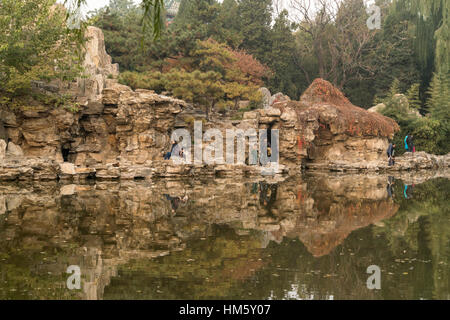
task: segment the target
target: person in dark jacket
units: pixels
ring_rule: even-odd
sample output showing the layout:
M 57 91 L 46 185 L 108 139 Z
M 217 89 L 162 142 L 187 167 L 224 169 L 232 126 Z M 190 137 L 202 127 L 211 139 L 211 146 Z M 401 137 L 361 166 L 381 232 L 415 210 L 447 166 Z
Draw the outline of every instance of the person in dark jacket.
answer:
M 415 136 L 411 135 L 410 134 L 408 143 L 409 149 L 409 151 L 413 153 L 415 153 L 415 148 L 414 137 Z
M 394 185 L 395 181 L 394 177 L 390 176 L 389 175 L 388 180 L 387 191 L 388 195 L 390 198 L 394 198 L 395 196 L 394 189 Z
M 165 154 L 164 159 L 165 160 L 170 160 L 176 147 L 179 146 L 177 145 L 179 144 L 174 141 L 172 141 L 171 150 Z
M 395 165 L 395 151 L 396 145 L 392 143 L 390 143 L 388 148 L 387 150 L 387 154 L 389 162 L 389 166 L 391 166 Z

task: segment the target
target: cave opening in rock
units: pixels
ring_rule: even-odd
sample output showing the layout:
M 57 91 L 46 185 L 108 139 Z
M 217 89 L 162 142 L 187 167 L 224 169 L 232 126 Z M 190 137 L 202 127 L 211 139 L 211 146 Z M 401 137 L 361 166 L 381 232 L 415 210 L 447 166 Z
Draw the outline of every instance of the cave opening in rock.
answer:
M 271 147 L 272 137 L 271 133 L 272 131 L 272 124 L 267 130 L 267 135 L 268 147 Z
M 69 159 L 70 149 L 64 146 L 61 149 L 61 151 L 64 162 L 69 162 Z

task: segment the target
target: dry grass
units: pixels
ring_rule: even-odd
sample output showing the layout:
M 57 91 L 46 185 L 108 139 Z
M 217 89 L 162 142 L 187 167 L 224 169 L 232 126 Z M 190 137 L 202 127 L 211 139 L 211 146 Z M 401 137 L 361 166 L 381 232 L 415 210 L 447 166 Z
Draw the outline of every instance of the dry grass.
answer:
M 344 95 L 341 91 L 336 88 L 329 82 L 322 79 L 316 79 L 304 93 L 299 102 L 290 104 L 296 109 L 300 122 L 307 117 L 317 117 L 319 122 L 334 129 L 334 134 L 346 133 L 351 136 L 393 137 L 394 133 L 400 130 L 399 126 L 394 120 L 377 113 L 372 113 L 359 107 L 353 105 Z

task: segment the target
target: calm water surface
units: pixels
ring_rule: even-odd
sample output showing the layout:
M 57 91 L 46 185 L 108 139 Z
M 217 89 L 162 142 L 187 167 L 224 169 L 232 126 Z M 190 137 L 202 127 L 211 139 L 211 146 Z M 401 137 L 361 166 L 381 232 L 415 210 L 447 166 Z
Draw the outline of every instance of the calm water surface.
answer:
M 99 182 L 83 185 L 63 185 L 56 183 L 24 184 L 0 184 L 0 299 L 450 299 L 450 229 L 449 198 L 450 180 L 445 178 L 427 179 L 419 174 L 400 179 L 384 176 L 351 175 L 339 176 L 323 175 L 261 181 L 243 179 L 107 182 Z M 82 289 L 67 290 L 67 268 L 72 265 L 80 266 L 82 276 Z M 367 290 L 367 268 L 376 264 L 382 271 L 381 290 Z

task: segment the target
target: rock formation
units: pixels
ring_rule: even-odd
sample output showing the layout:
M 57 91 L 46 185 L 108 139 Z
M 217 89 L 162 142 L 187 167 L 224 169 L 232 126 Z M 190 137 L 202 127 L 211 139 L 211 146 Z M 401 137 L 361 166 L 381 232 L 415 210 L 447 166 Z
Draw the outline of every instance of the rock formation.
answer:
M 5 141 L 6 140 L 0 139 L 0 160 L 4 160 L 4 159 L 6 155 L 6 149 L 7 145 Z
M 102 30 L 96 27 L 90 26 L 86 30 L 85 36 L 87 40 L 85 47 L 85 59 L 83 65 L 85 76 L 76 80 L 75 82 L 70 84 L 64 91 L 77 97 L 78 101 L 82 104 L 85 104 L 91 101 L 101 102 L 103 90 L 115 82 L 114 79 L 116 79 L 119 74 L 119 64 L 112 64 L 112 58 L 106 53 L 104 37 Z
M 86 34 L 90 40 L 87 45 L 85 66 L 88 77 L 70 85 L 65 89 L 76 95 L 80 105 L 79 110 L 74 112 L 61 108 L 54 108 L 40 105 L 19 107 L 14 110 L 0 109 L 0 134 L 9 141 L 5 159 L 0 166 L 0 179 L 10 180 L 19 176 L 35 179 L 62 178 L 82 179 L 93 176 L 104 179 L 127 179 L 190 174 L 214 175 L 219 174 L 258 174 L 254 167 L 242 165 L 190 166 L 176 166 L 160 161 L 170 146 L 171 133 L 177 128 L 184 128 L 191 132 L 194 120 L 202 121 L 204 130 L 212 128 L 221 130 L 225 138 L 227 129 L 279 130 L 280 167 L 276 173 L 298 173 L 303 166 L 316 169 L 341 167 L 356 169 L 378 168 L 391 169 L 384 166 L 388 141 L 399 128 L 393 120 L 352 105 L 348 99 L 328 82 L 320 79 L 315 80 L 298 101 L 292 101 L 281 93 L 271 96 L 270 91 L 264 88 L 259 89 L 264 97 L 264 108 L 245 113 L 242 120 L 217 119 L 207 122 L 203 114 L 183 101 L 147 90 L 132 90 L 113 79 L 118 74 L 118 66 L 111 63 L 111 59 L 105 51 L 103 34 L 99 28 L 89 27 Z M 426 168 L 449 163 L 445 160 L 427 160 L 426 163 L 414 165 L 414 161 L 396 168 L 410 169 L 415 167 Z M 66 161 L 75 165 L 70 174 L 60 165 Z M 43 166 L 37 170 L 38 164 Z

